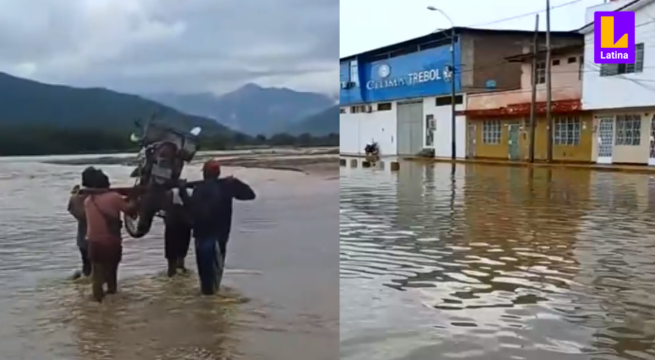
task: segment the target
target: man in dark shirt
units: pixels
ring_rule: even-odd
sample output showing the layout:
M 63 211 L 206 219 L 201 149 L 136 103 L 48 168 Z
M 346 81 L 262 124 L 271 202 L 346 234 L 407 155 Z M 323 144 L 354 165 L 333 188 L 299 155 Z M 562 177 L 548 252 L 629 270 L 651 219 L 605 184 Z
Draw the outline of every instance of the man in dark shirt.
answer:
M 192 195 L 189 197 L 183 183 L 180 189 L 179 194 L 192 217 L 193 236 L 195 240 L 196 258 L 202 293 L 208 295 L 214 294 L 218 289 L 222 275 L 222 270 L 226 255 L 231 226 L 233 207 L 233 200 L 254 200 L 256 195 L 250 186 L 238 179 L 233 177 L 219 178 L 221 172 L 219 163 L 215 160 L 208 160 L 203 166 L 203 181 L 194 187 Z
M 173 189 L 167 194 L 168 198 L 165 207 L 165 215 L 164 219 L 165 227 L 164 235 L 165 241 L 165 254 L 168 264 L 167 273 L 169 277 L 175 276 L 178 271 L 186 272 L 185 261 L 188 251 L 190 243 L 192 230 L 191 225 L 191 220 L 187 210 L 183 205 L 178 189 Z

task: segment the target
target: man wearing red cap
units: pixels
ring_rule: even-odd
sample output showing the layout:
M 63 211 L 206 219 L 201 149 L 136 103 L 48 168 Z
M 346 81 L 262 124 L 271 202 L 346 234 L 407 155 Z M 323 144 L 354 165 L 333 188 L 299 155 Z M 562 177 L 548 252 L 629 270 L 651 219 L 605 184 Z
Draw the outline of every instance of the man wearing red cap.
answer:
M 233 177 L 219 178 L 221 171 L 220 163 L 215 160 L 209 160 L 204 163 L 202 170 L 203 174 L 203 181 L 194 187 L 193 194 L 189 197 L 183 183 L 180 189 L 179 194 L 191 214 L 193 227 L 193 236 L 195 240 L 196 258 L 202 294 L 210 295 L 216 293 L 220 284 L 231 227 L 233 200 L 253 200 L 256 196 L 251 187 L 242 181 Z

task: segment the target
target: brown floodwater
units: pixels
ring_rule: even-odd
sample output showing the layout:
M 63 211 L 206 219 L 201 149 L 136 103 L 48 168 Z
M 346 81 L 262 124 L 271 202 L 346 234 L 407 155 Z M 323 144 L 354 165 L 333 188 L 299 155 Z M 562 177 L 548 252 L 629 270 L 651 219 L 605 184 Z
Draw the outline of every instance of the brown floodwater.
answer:
M 356 360 L 509 359 L 574 359 L 633 360 L 655 359 L 655 178 L 643 175 L 566 170 L 534 169 L 470 165 L 457 165 L 443 164 L 427 165 L 403 163 L 397 175 L 383 170 L 342 168 L 340 179 L 340 359 Z
M 225 168 L 224 173 L 238 176 L 251 184 L 258 193 L 258 200 L 236 204 L 232 237 L 228 252 L 227 268 L 221 295 L 214 297 L 201 297 L 195 273 L 170 280 L 162 274 L 165 267 L 161 220 L 149 235 L 142 239 L 126 239 L 124 260 L 120 268 L 119 293 L 98 304 L 91 302 L 88 282 L 68 280 L 79 263 L 75 242 L 75 225 L 66 208 L 68 194 L 84 166 L 52 165 L 40 162 L 50 158 L 1 158 L 0 163 L 0 223 L 2 227 L 0 254 L 0 345 L 3 359 L 56 360 L 84 360 L 109 359 L 132 360 L 194 360 L 227 359 L 306 360 L 309 353 L 312 359 L 330 360 L 338 357 L 338 259 L 337 227 L 338 179 L 286 171 L 234 168 Z M 130 168 L 114 165 L 102 165 L 115 183 L 128 184 Z M 199 177 L 199 167 L 191 166 L 185 170 L 190 179 Z M 190 268 L 195 269 L 192 249 L 189 258 Z

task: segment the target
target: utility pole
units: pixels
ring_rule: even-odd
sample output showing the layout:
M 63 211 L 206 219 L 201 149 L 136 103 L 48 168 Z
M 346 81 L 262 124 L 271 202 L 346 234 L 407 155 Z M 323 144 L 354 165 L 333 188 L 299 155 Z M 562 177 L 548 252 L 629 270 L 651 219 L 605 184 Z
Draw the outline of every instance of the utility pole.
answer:
M 551 53 L 550 30 L 550 0 L 546 0 L 547 9 L 546 10 L 546 82 L 546 112 L 548 141 L 547 142 L 547 161 L 552 163 L 553 157 L 553 121 L 551 111 L 551 89 L 552 91 L 551 82 Z
M 529 159 L 530 163 L 534 163 L 535 151 L 536 116 L 536 105 L 537 71 L 537 58 L 539 50 L 538 40 L 539 32 L 539 15 L 537 13 L 535 23 L 535 30 L 532 48 L 533 58 L 532 56 L 531 79 L 531 96 L 530 119 L 530 138 Z
M 451 63 L 450 67 L 451 93 L 451 145 L 452 161 L 456 160 L 456 98 L 455 75 L 456 71 L 455 62 L 455 54 L 456 32 L 454 23 L 450 17 L 443 11 L 433 6 L 427 6 L 427 9 L 431 11 L 436 11 L 442 14 L 451 24 L 450 41 L 451 45 L 450 46 Z
M 454 26 L 451 26 L 451 45 L 450 49 L 451 57 L 451 72 L 450 76 L 451 84 L 451 141 L 452 161 L 456 160 L 456 101 L 455 72 L 456 74 L 455 65 L 455 30 Z

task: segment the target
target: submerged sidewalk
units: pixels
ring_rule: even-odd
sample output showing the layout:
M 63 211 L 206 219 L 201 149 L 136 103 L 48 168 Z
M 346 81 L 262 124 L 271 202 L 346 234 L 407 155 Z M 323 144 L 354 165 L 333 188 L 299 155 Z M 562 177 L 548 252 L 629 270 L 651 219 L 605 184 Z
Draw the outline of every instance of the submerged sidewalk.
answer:
M 525 161 L 494 160 L 492 159 L 458 159 L 454 160 L 447 158 L 435 158 L 413 157 L 401 157 L 401 160 L 427 163 L 434 162 L 447 163 L 470 164 L 488 165 L 497 166 L 528 167 L 571 169 L 588 170 L 631 173 L 650 174 L 655 174 L 655 166 L 641 165 L 617 164 L 572 163 L 556 162 L 551 163 L 541 162 L 532 163 Z

